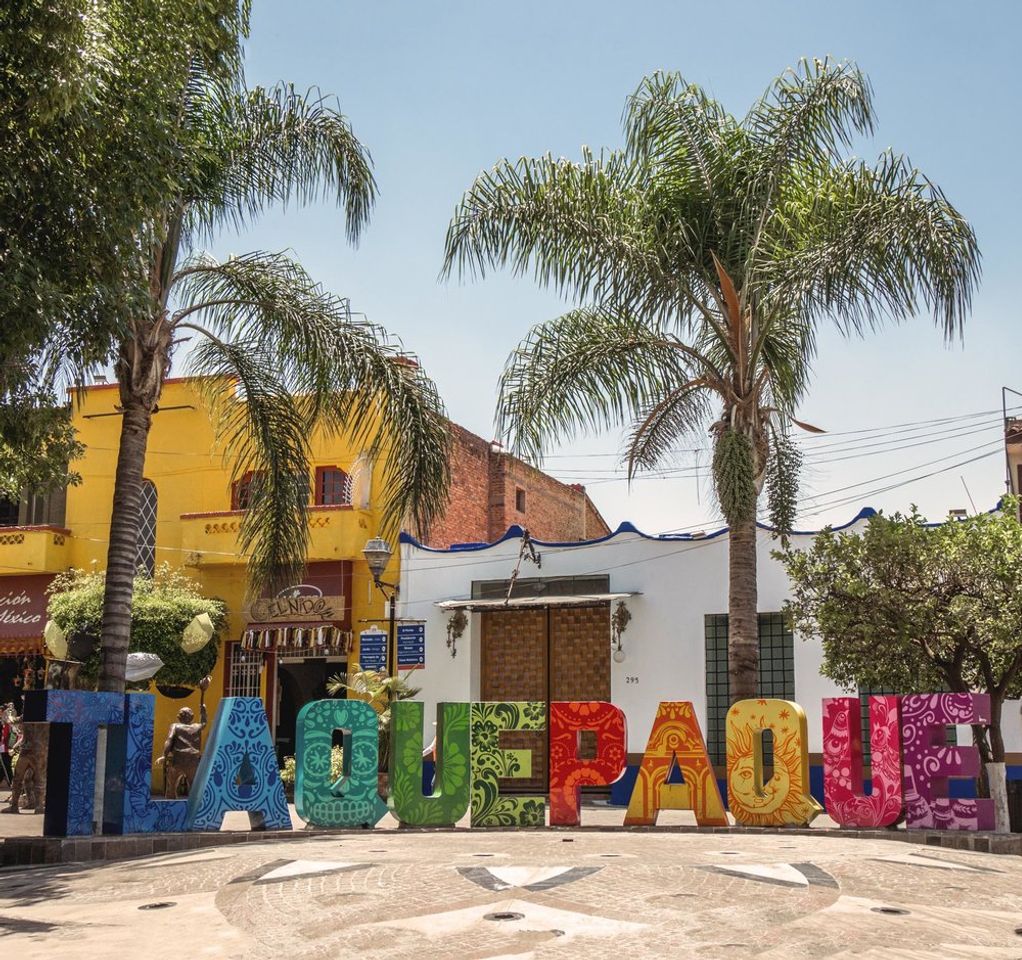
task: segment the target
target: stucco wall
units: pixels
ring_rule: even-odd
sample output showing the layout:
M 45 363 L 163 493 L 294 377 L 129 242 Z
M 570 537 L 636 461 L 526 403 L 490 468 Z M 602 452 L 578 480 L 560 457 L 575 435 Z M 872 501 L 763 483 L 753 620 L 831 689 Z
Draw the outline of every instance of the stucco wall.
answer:
M 727 534 L 691 541 L 647 539 L 633 532 L 623 532 L 597 543 L 541 548 L 542 569 L 525 564 L 521 576 L 557 576 L 607 572 L 611 591 L 641 593 L 626 602 L 633 616 L 622 641 L 627 658 L 621 663 L 612 662 L 612 701 L 623 708 L 628 720 L 628 751 L 642 752 L 657 705 L 662 700 L 691 699 L 706 729 L 704 615 L 727 612 Z M 452 659 L 445 645 L 447 615 L 436 607 L 436 601 L 469 597 L 473 580 L 509 578 L 518 558 L 520 539 L 514 537 L 479 550 L 435 552 L 407 542 L 402 545 L 402 616 L 426 620 L 426 669 L 415 674 L 431 721 L 437 701 L 479 699 L 479 614 L 472 614 L 464 636 L 457 642 L 457 656 Z M 817 639 L 795 636 L 795 696 L 808 715 L 811 754 L 821 751 L 821 699 L 845 693 L 819 672 L 823 649 Z M 770 556 L 777 545 L 768 532 L 759 531 L 759 610 L 780 611 L 789 590 L 782 565 Z M 1004 707 L 1006 745 L 1015 763 L 1022 759 L 1022 728 L 1018 701 Z M 813 535 L 797 535 L 795 546 L 808 546 Z M 959 741 L 969 742 L 969 728 L 959 728 Z M 865 521 L 860 521 L 849 529 L 861 529 Z

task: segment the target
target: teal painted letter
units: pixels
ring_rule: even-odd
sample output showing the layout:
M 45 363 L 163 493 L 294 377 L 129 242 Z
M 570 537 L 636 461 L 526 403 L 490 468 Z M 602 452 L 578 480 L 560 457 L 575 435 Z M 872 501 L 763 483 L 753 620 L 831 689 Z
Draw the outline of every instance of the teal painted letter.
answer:
M 326 827 L 374 826 L 387 812 L 387 806 L 378 793 L 379 727 L 377 714 L 369 704 L 358 700 L 323 700 L 307 703 L 297 717 L 295 801 L 298 815 L 311 826 Z M 334 730 L 343 730 L 343 777 L 331 783 L 331 753 Z
M 390 781 L 392 810 L 401 822 L 410 826 L 453 826 L 468 810 L 470 799 L 469 756 L 469 703 L 438 703 L 436 772 L 433 791 L 428 795 L 423 795 L 423 731 L 424 705 L 418 701 L 406 700 L 393 703 L 391 729 L 394 740 L 390 761 Z

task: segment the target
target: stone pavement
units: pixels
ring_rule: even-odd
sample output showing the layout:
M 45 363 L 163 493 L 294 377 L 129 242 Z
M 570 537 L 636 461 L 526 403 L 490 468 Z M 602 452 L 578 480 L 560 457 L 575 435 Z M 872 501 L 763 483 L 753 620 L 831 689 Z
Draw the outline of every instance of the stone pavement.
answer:
M 330 960 L 347 957 L 521 960 L 670 957 L 677 958 L 757 957 L 766 960 L 888 960 L 1022 958 L 1022 859 L 907 844 L 827 836 L 578 831 L 414 833 L 379 830 L 357 834 L 245 844 L 101 865 L 26 868 L 0 871 L 0 932 L 3 954 L 20 960 L 135 957 Z

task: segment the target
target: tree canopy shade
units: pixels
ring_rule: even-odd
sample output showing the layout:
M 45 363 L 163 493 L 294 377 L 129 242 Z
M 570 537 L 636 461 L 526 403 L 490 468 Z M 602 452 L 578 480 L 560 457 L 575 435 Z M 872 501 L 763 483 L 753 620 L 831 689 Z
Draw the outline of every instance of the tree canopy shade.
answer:
M 581 305 L 561 317 L 535 327 L 510 358 L 502 379 L 498 418 L 517 452 L 532 457 L 579 432 L 625 427 L 628 476 L 660 466 L 674 456 L 683 437 L 710 428 L 715 492 L 730 526 L 730 690 L 735 698 L 754 696 L 757 671 L 756 509 L 765 483 L 774 524 L 783 532 L 793 521 L 799 454 L 789 435 L 792 424 L 814 430 L 794 417 L 807 388 L 820 324 L 833 323 L 845 334 L 860 334 L 927 309 L 947 338 L 961 333 L 980 269 L 973 230 L 937 187 L 902 157 L 887 152 L 873 165 L 846 157 L 854 138 L 874 130 L 872 91 L 866 78 L 852 63 L 806 59 L 777 78 L 741 120 L 675 72 L 645 77 L 624 110 L 625 148 L 596 154 L 584 148 L 581 162 L 544 157 L 502 161 L 476 179 L 457 207 L 447 233 L 444 273 L 477 274 L 503 265 L 552 287 Z
M 117 461 L 103 612 L 101 690 L 122 690 L 131 625 L 131 601 L 137 555 L 140 492 L 150 427 L 177 344 L 189 339 L 188 372 L 204 376 L 217 415 L 222 447 L 238 474 L 252 470 L 261 478 L 252 486 L 239 540 L 249 559 L 250 587 L 254 592 L 292 582 L 304 566 L 308 539 L 309 437 L 318 427 L 344 434 L 370 457 L 385 458 L 384 513 L 392 534 L 406 518 L 422 529 L 447 502 L 447 424 L 432 380 L 378 327 L 354 320 L 346 300 L 323 291 L 286 253 L 257 251 L 219 262 L 202 251 L 202 244 L 225 228 L 242 227 L 273 204 L 303 203 L 320 196 L 333 196 L 344 210 L 349 238 L 356 241 L 366 224 L 377 193 L 369 156 L 333 99 L 285 85 L 248 88 L 238 55 L 233 55 L 247 26 L 247 2 L 231 4 L 235 16 L 216 20 L 215 31 L 195 39 L 169 100 L 175 117 L 173 148 L 157 174 L 173 188 L 167 200 L 139 224 L 135 243 L 136 279 L 144 295 L 117 317 L 114 356 L 122 425 Z
M 226 625 L 227 609 L 223 601 L 203 596 L 195 583 L 165 565 L 158 567 L 153 577 L 137 575 L 133 585 L 130 651 L 157 654 L 164 663 L 154 679 L 159 684 L 194 686 L 211 673 L 218 656 L 218 636 Z M 103 573 L 73 570 L 56 579 L 51 587 L 48 614 L 67 635 L 79 632 L 99 637 L 106 580 Z M 203 648 L 192 654 L 186 653 L 182 646 L 183 633 L 191 621 L 203 612 L 208 615 L 214 627 L 214 636 Z M 99 673 L 101 657 L 99 647 L 83 666 L 79 677 L 84 681 L 95 682 Z
M 916 513 L 873 516 L 862 533 L 822 531 L 807 550 L 788 548 L 780 554 L 787 568 L 793 595 L 786 609 L 799 633 L 821 637 L 824 657 L 821 672 L 846 688 L 867 687 L 910 693 L 945 689 L 955 692 L 979 691 L 990 694 L 992 722 L 988 728 L 977 728 L 976 738 L 983 761 L 1004 762 L 1005 752 L 1000 722 L 1004 700 L 1022 696 L 1022 598 L 1017 587 L 1022 580 L 1022 526 L 1018 519 L 1018 501 L 1008 497 L 999 511 L 932 526 Z
M 88 366 L 108 361 L 113 352 L 119 320 L 146 302 L 150 280 L 143 261 L 148 227 L 176 194 L 179 172 L 195 157 L 180 151 L 178 95 L 195 60 L 211 71 L 230 70 L 240 57 L 239 38 L 248 18 L 247 4 L 231 0 L 103 0 L 9 0 L 0 6 L 0 167 L 4 172 L 4 189 L 0 193 L 0 402 L 5 410 L 0 430 L 0 485 L 10 493 L 18 483 L 44 486 L 67 476 L 67 454 L 74 449 L 66 419 L 49 415 L 65 398 L 56 396 L 58 366 L 76 381 Z M 47 428 L 53 428 L 52 442 L 35 443 Z

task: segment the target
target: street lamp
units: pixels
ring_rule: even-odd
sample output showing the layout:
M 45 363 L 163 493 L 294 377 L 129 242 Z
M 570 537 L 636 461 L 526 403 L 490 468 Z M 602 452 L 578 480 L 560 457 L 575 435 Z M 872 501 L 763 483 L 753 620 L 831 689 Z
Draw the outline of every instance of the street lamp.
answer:
M 387 660 L 387 674 L 391 677 L 396 676 L 396 612 L 395 608 L 399 590 L 399 584 L 386 582 L 381 579 L 392 555 L 392 550 L 387 541 L 381 538 L 372 538 L 366 543 L 363 554 L 372 576 L 375 585 L 389 602 L 389 614 Z

